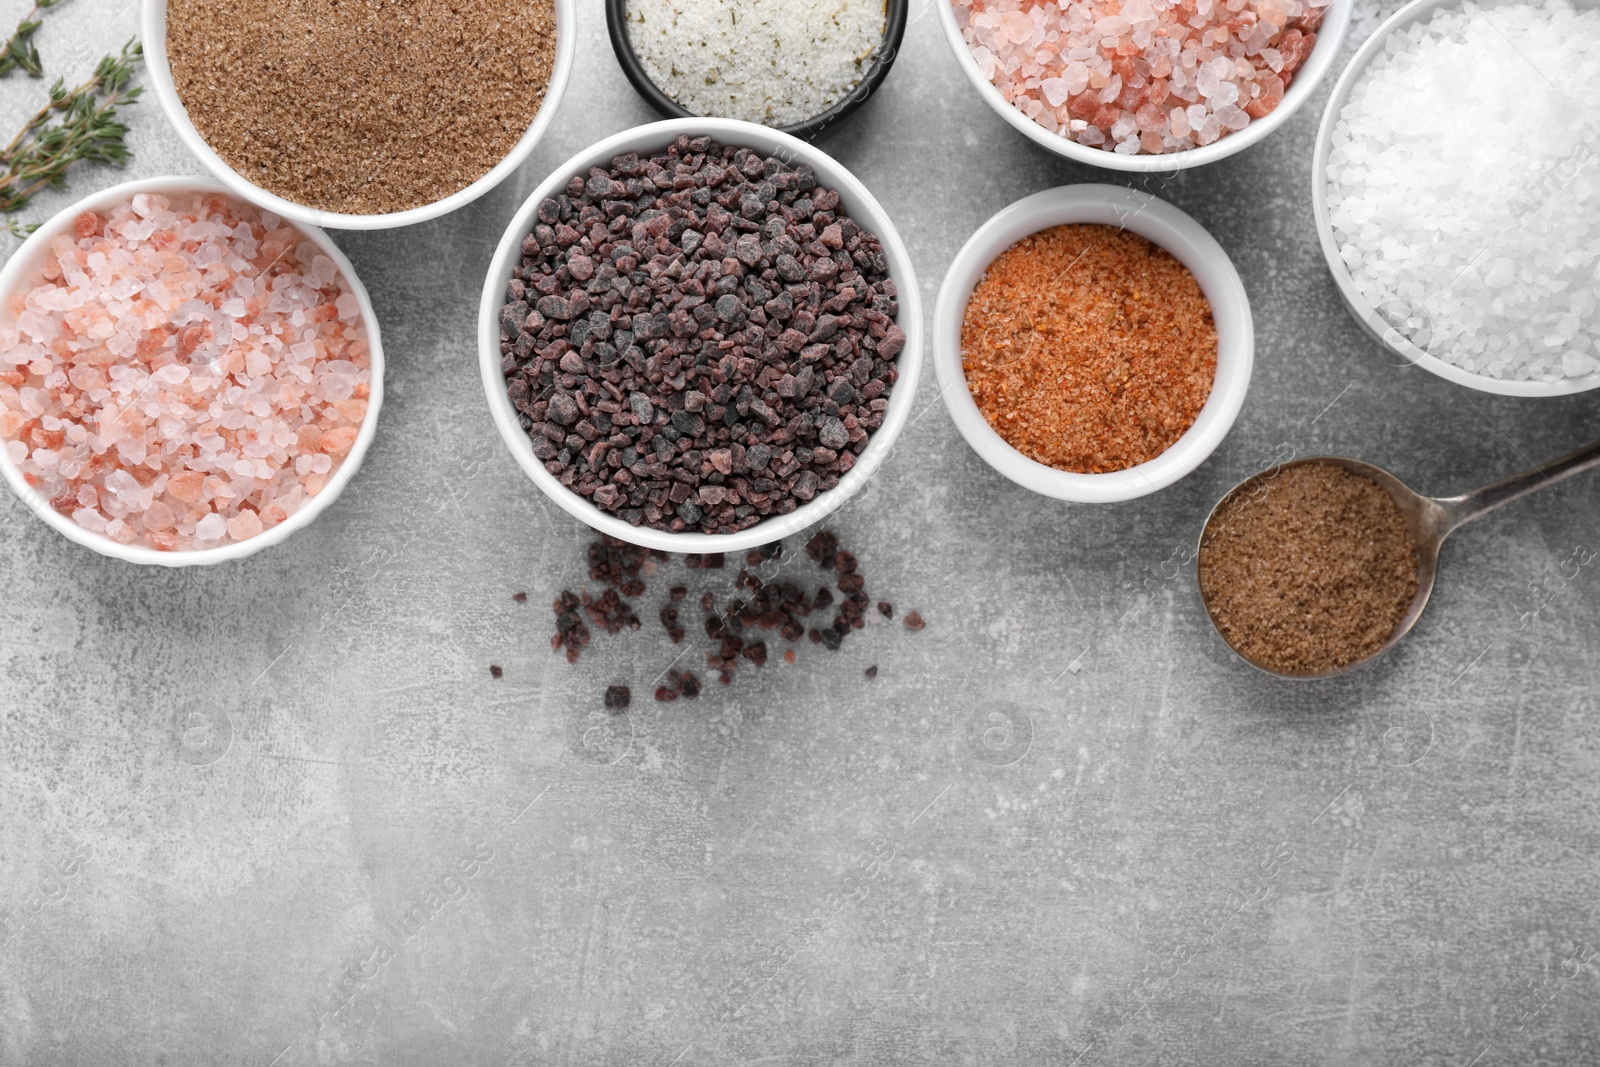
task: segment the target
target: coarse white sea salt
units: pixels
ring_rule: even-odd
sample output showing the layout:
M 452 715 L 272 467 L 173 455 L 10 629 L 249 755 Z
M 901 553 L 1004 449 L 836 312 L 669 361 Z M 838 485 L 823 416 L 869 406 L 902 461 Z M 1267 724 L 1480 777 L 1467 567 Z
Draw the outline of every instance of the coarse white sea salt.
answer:
M 1368 304 L 1413 345 L 1465 370 L 1502 379 L 1552 381 L 1600 372 L 1600 306 L 1595 292 L 1600 273 L 1600 123 L 1589 104 L 1600 92 L 1600 9 L 1577 10 L 1569 0 L 1541 3 L 1463 4 L 1392 35 L 1339 113 L 1326 172 L 1330 220 L 1344 262 Z
M 885 0 L 627 0 L 628 39 L 652 81 L 670 98 L 697 115 L 740 119 L 778 127 L 798 124 L 819 115 L 848 95 L 860 83 L 885 35 Z

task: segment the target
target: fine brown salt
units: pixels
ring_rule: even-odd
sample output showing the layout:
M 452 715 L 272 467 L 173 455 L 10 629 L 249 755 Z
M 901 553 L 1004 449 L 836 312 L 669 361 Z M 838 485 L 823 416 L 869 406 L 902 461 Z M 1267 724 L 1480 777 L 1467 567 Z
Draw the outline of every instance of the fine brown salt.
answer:
M 1309 462 L 1284 468 L 1226 499 L 1206 528 L 1198 558 L 1199 585 L 1213 619 L 1226 641 L 1246 659 L 1269 670 L 1298 674 L 1333 670 L 1361 661 L 1382 648 L 1404 618 L 1417 591 L 1417 552 L 1407 522 L 1390 495 L 1370 479 L 1331 462 Z
M 470 185 L 504 159 L 531 124 L 544 98 L 554 62 L 556 29 L 553 0 L 456 0 L 448 4 L 409 0 L 171 0 L 167 7 L 167 53 L 177 93 L 201 137 L 239 174 L 269 191 L 303 206 L 352 214 L 390 213 L 427 205 Z

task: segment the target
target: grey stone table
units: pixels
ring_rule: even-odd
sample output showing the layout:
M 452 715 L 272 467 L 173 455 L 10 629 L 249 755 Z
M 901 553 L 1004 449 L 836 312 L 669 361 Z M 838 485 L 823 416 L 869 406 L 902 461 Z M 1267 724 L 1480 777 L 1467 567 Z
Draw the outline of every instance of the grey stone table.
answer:
M 1578 546 L 1596 547 L 1600 479 L 1576 480 L 1482 521 L 1450 545 L 1433 607 L 1406 645 L 1370 670 L 1324 684 L 1282 684 L 1242 666 L 1213 636 L 1181 556 L 1214 499 L 1243 475 L 1289 453 L 1361 455 L 1434 492 L 1457 491 L 1584 443 L 1597 433 L 1596 396 L 1537 402 L 1478 395 L 1382 360 L 1338 303 L 1311 229 L 1309 156 L 1321 98 L 1264 145 L 1151 188 L 1200 219 L 1232 254 L 1253 300 L 1259 339 L 1253 391 L 1231 436 L 1198 473 L 1154 497 L 1108 508 L 1054 504 L 999 479 L 958 438 L 929 374 L 893 462 L 831 525 L 859 555 L 873 595 L 927 616 L 925 632 L 874 626 L 831 655 L 812 645 L 692 701 L 656 705 L 647 688 L 679 653 L 652 617 L 675 561 L 642 600 L 644 629 L 597 643 L 575 667 L 549 652 L 550 599 L 585 584 L 588 532 L 540 496 L 498 443 L 482 397 L 472 335 L 487 256 L 515 208 L 549 169 L 599 137 L 651 118 L 609 55 L 597 0 L 583 0 L 578 69 L 549 137 L 521 173 L 467 210 L 408 231 L 337 234 L 376 299 L 389 357 L 388 395 L 376 444 L 351 488 L 312 528 L 240 564 L 172 572 L 123 566 L 68 544 L 7 495 L 0 504 L 0 1056 L 9 1064 L 874 1064 L 1593 1064 L 1600 1060 L 1600 914 L 1597 570 L 1550 581 Z M 910 244 L 930 303 L 945 266 L 970 232 L 1003 204 L 1055 184 L 1120 179 L 1047 156 L 1002 123 L 963 81 L 924 0 L 886 86 L 828 146 L 881 198 Z M 130 0 L 67 0 L 39 38 L 51 68 L 75 75 L 138 28 Z M 132 176 L 199 172 L 149 99 L 136 108 Z M 42 87 L 15 78 L 0 84 L 9 128 Z M 613 681 L 634 685 L 630 712 L 606 718 L 598 694 Z M 691 588 L 728 588 L 727 573 L 692 576 Z M 79 194 L 124 175 L 79 173 Z M 785 571 L 816 574 L 797 551 Z

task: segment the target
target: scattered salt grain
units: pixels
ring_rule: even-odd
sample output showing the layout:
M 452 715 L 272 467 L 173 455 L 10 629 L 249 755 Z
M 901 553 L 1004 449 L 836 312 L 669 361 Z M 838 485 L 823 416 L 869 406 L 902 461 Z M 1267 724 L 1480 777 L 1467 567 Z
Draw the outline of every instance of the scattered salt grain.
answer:
M 1132 0 L 1072 0 L 951 0 L 958 26 L 981 72 L 1015 108 L 1048 130 L 1084 145 L 1125 154 L 1164 154 L 1210 144 L 1273 111 L 1316 42 L 1316 32 L 1332 0 Z
M 347 456 L 366 414 L 371 381 L 368 343 L 348 286 L 335 265 L 291 226 L 231 197 L 214 195 L 173 198 L 143 193 L 105 213 L 80 215 L 74 234 L 55 237 L 22 288 L 0 306 L 0 439 L 25 480 L 58 510 L 89 531 L 165 550 L 198 548 L 247 539 L 284 521 L 326 485 L 336 464 Z
M 1600 307 L 1594 289 L 1600 265 L 1600 129 L 1588 103 L 1600 93 L 1600 9 L 1576 10 L 1568 0 L 1443 8 L 1429 20 L 1395 33 L 1349 96 L 1333 132 L 1326 176 L 1330 219 L 1340 254 L 1361 293 L 1387 323 L 1418 348 L 1469 371 L 1498 378 L 1549 382 L 1600 372 Z
M 628 0 L 626 12 L 629 41 L 653 83 L 669 97 L 694 114 L 740 119 L 778 127 L 798 124 L 819 115 L 849 94 L 862 81 L 884 37 L 885 0 Z

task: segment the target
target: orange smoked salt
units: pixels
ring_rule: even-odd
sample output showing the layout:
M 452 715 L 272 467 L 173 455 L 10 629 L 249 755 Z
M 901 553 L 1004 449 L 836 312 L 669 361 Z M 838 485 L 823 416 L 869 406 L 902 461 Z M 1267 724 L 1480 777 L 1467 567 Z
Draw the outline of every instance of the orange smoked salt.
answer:
M 987 421 L 1014 448 L 1038 462 L 1072 473 L 1107 473 L 1155 459 L 1189 429 L 1210 394 L 1216 370 L 1217 337 L 1210 306 L 1192 273 L 1166 250 L 1118 226 L 1060 225 L 1023 238 L 992 262 L 966 305 L 961 336 L 964 372 L 971 395 Z

